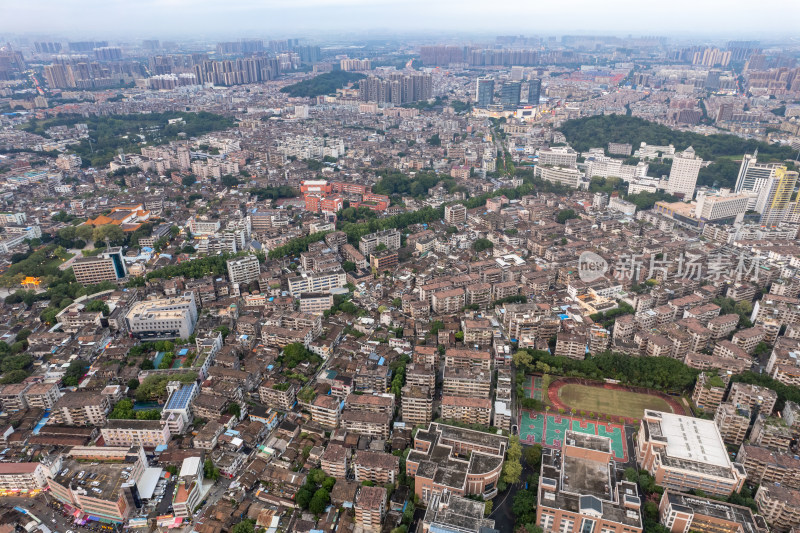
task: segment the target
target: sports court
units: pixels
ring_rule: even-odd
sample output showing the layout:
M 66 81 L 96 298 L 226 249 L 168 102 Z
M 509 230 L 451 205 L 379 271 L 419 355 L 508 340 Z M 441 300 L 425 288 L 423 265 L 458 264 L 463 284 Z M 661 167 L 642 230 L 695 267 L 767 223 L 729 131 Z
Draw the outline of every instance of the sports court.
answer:
M 622 425 L 598 421 L 593 421 L 556 414 L 537 412 L 531 412 L 523 410 L 521 416 L 519 427 L 520 441 L 524 444 L 539 444 L 552 448 L 561 448 L 566 430 L 609 437 L 612 443 L 612 451 L 616 460 L 627 463 L 628 457 L 624 435 L 624 429 Z
M 541 401 L 545 398 L 544 385 L 542 376 L 534 376 L 528 375 L 526 377 L 526 381 L 524 385 L 524 391 L 527 398 L 532 398 Z

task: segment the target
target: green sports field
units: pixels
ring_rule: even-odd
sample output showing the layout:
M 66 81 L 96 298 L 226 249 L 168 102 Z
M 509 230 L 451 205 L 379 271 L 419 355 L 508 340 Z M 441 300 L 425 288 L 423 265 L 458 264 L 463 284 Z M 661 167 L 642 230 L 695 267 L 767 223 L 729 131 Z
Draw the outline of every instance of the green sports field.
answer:
M 669 403 L 660 397 L 652 395 L 622 390 L 609 389 L 578 384 L 564 384 L 558 391 L 558 396 L 561 401 L 572 409 L 635 419 L 641 419 L 645 409 L 668 412 L 674 412 Z

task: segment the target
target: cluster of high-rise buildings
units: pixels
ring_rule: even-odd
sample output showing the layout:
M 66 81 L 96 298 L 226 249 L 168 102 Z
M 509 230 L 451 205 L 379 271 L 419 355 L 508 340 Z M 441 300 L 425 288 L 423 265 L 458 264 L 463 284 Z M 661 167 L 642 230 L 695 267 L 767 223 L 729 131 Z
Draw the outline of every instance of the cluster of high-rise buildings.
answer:
M 432 75 L 423 73 L 405 74 L 398 72 L 381 77 L 371 76 L 359 82 L 359 99 L 367 102 L 390 103 L 397 105 L 429 99 L 433 96 L 433 90 Z
M 280 72 L 280 63 L 277 58 L 265 57 L 250 57 L 216 61 L 208 60 L 194 66 L 193 68 L 196 79 L 199 83 L 208 83 L 228 86 L 267 81 L 277 78 Z
M 570 51 L 548 51 L 544 52 L 534 49 L 499 49 L 479 48 L 444 45 L 433 45 L 420 47 L 420 59 L 425 66 L 443 66 L 465 64 L 471 66 L 510 66 L 515 65 L 532 66 L 565 60 L 569 61 L 574 54 Z
M 514 110 L 519 106 L 522 101 L 522 89 L 525 82 L 521 81 L 505 81 L 500 88 L 499 104 L 503 106 L 503 109 Z M 479 77 L 476 82 L 476 107 L 485 109 L 495 103 L 495 80 L 490 77 Z M 532 78 L 527 81 L 527 90 L 526 103 L 530 105 L 539 105 L 541 93 L 541 79 L 537 78 Z
M 104 62 L 64 58 L 44 67 L 44 77 L 49 87 L 60 89 L 76 88 L 81 89 L 88 89 L 110 87 L 130 82 L 137 78 L 144 76 L 144 70 L 140 63 L 126 61 Z

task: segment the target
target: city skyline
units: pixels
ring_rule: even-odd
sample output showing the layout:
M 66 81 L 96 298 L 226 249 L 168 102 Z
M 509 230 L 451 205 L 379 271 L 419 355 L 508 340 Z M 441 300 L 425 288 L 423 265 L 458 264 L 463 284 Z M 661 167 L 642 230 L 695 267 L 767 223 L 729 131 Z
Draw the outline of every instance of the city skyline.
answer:
M 656 4 L 642 4 L 627 0 L 616 0 L 599 4 L 581 0 L 555 5 L 538 5 L 514 0 L 504 3 L 503 10 L 494 20 L 486 17 L 486 5 L 478 2 L 456 2 L 452 0 L 430 3 L 417 0 L 401 3 L 387 1 L 369 2 L 362 0 L 302 0 L 289 7 L 275 1 L 259 2 L 243 0 L 223 5 L 206 1 L 170 0 L 147 0 L 135 3 L 101 2 L 94 0 L 63 2 L 44 0 L 36 3 L 16 3 L 4 7 L 5 15 L 0 23 L 0 31 L 5 37 L 23 34 L 46 35 L 87 35 L 124 38 L 218 37 L 225 35 L 257 36 L 314 31 L 324 35 L 343 34 L 368 35 L 373 34 L 385 38 L 409 32 L 424 37 L 459 34 L 486 35 L 506 32 L 545 35 L 560 33 L 691 36 L 738 38 L 791 38 L 792 23 L 800 18 L 800 4 L 783 0 L 770 0 L 760 3 L 756 11 L 743 2 L 727 3 L 723 12 L 718 3 L 694 3 L 684 0 L 673 2 L 668 9 Z

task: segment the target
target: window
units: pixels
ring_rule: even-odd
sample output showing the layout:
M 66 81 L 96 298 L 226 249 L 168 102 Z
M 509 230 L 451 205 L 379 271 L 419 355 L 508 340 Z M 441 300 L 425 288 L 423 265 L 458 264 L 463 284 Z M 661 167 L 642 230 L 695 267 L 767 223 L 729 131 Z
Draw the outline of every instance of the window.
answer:
M 594 533 L 595 525 L 595 521 L 584 518 L 582 521 L 579 533 Z

